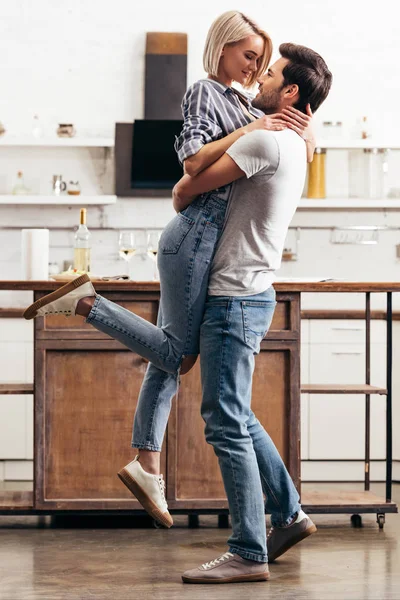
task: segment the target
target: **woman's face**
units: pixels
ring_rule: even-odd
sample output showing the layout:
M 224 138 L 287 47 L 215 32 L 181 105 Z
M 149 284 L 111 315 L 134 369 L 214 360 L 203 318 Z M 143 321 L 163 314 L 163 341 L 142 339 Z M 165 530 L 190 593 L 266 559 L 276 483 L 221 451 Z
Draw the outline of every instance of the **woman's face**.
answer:
M 235 81 L 245 86 L 251 72 L 257 71 L 258 61 L 263 54 L 265 43 L 262 37 L 258 35 L 251 35 L 241 41 L 234 44 L 229 44 L 224 47 L 222 52 L 218 70 L 218 80 L 229 86 Z

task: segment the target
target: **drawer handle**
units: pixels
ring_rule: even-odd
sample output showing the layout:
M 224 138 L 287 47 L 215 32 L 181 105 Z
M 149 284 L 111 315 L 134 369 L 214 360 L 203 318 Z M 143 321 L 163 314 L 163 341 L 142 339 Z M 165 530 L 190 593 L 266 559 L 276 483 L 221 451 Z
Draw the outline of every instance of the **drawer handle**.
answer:
M 365 329 L 358 327 L 360 328 L 340 327 L 332 327 L 331 329 L 335 331 L 365 331 Z
M 360 352 L 350 351 L 343 351 L 339 352 L 332 352 L 332 354 L 337 355 L 360 355 L 364 353 Z

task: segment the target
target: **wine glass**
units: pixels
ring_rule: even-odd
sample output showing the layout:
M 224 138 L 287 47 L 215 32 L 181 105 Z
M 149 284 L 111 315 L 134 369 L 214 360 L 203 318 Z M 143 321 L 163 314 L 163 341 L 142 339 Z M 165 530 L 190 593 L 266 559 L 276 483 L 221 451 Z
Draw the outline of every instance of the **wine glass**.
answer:
M 149 230 L 147 237 L 147 252 L 150 257 L 154 260 L 155 264 L 154 277 L 154 281 L 159 279 L 158 275 L 157 264 L 157 255 L 159 243 L 161 232 L 158 230 Z
M 120 232 L 119 237 L 119 256 L 127 262 L 129 262 L 136 252 L 136 248 L 135 237 L 134 233 L 130 231 L 123 231 L 125 232 Z

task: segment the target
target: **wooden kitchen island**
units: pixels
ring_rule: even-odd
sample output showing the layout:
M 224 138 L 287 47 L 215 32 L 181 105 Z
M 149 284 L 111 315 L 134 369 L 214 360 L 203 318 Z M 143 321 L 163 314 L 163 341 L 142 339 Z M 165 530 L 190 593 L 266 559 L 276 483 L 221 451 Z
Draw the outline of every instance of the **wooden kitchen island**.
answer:
M 136 454 L 131 448 L 131 434 L 134 411 L 147 362 L 117 342 L 87 324 L 82 317 L 53 316 L 34 320 L 34 381 L 32 386 L 18 383 L 0 385 L 0 394 L 34 393 L 34 492 L 4 492 L 0 498 L 0 514 L 49 514 L 62 512 L 109 513 L 128 513 L 141 510 L 139 503 L 120 482 L 115 473 Z M 308 513 L 376 513 L 383 528 L 385 512 L 397 512 L 397 506 L 391 501 L 392 437 L 392 292 L 400 292 L 400 283 L 364 283 L 332 281 L 317 283 L 276 283 L 277 305 L 271 328 L 261 345 L 254 376 L 252 408 L 273 439 L 300 491 L 300 391 L 308 393 L 348 393 L 365 395 L 367 424 L 369 428 L 369 395 L 378 394 L 386 401 L 387 415 L 386 498 L 380 498 L 369 492 L 369 475 L 365 481 L 365 491 L 327 494 L 316 491 L 302 494 L 302 504 Z M 347 386 L 311 384 L 300 388 L 300 294 L 310 292 L 363 292 L 366 296 L 366 377 L 360 384 Z M 204 424 L 200 415 L 201 392 L 199 363 L 191 372 L 183 377 L 179 395 L 173 404 L 162 454 L 162 468 L 167 484 L 167 498 L 170 511 L 192 514 L 211 513 L 226 515 L 228 509 L 216 456 L 204 438 Z M 156 324 L 160 286 L 155 282 L 104 282 L 94 284 L 99 293 Z M 375 292 L 387 293 L 387 387 L 376 387 L 370 380 L 370 295 Z M 33 290 L 35 300 L 62 285 L 52 281 L 0 281 L 0 290 Z M 369 474 L 369 435 L 366 429 L 366 470 Z

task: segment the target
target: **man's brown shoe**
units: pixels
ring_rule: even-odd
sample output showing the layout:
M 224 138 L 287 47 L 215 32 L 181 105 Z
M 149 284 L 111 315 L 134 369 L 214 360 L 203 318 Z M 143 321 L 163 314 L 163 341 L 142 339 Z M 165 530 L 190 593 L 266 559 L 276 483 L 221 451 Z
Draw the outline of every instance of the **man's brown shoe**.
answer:
M 310 518 L 301 510 L 300 511 L 295 521 L 286 527 L 271 527 L 267 537 L 268 562 L 271 563 L 287 551 L 293 546 L 299 542 L 317 531 L 317 528 Z
M 269 572 L 267 563 L 261 563 L 245 559 L 238 555 L 227 552 L 219 557 L 194 569 L 188 570 L 182 576 L 183 583 L 200 583 L 207 584 L 230 583 L 236 583 L 264 581 L 269 579 Z

